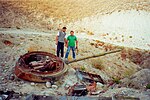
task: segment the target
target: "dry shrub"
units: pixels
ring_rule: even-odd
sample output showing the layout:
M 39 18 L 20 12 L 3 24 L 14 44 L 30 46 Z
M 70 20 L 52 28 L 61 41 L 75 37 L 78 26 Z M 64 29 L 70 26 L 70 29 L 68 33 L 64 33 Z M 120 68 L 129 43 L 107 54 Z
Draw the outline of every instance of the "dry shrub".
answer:
M 92 60 L 91 62 L 92 66 L 93 66 L 98 69 L 101 70 L 105 69 L 104 68 L 104 65 L 102 60 L 100 59 L 95 59 L 97 58 L 93 59 Z
M 28 52 L 38 51 L 39 49 L 39 48 L 35 46 L 31 46 L 28 48 Z
M 86 33 L 89 35 L 94 35 L 94 33 L 89 31 Z
M 129 69 L 124 72 L 124 77 L 129 77 L 135 73 L 136 71 L 133 69 Z
M 28 49 L 27 48 L 28 52 L 38 51 L 42 51 L 54 53 L 52 52 L 55 50 L 51 49 L 49 48 L 51 47 L 47 47 L 39 45 L 30 45 Z
M 121 83 L 120 78 L 113 78 L 113 80 L 112 81 L 117 84 Z

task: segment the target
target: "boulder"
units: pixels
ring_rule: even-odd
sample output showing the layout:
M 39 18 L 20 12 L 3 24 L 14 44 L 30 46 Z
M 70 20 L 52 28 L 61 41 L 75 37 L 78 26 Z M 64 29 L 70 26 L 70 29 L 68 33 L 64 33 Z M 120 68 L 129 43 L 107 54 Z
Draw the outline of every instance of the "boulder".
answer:
M 51 83 L 50 82 L 46 82 L 46 86 L 47 88 L 51 87 Z
M 131 76 L 128 81 L 128 86 L 131 87 L 138 89 L 142 89 L 143 88 L 148 84 L 150 84 L 150 69 L 143 69 L 139 71 Z
M 150 56 L 148 57 L 146 58 L 148 59 L 143 60 L 143 61 L 140 66 L 140 67 L 145 68 L 146 68 L 150 69 Z

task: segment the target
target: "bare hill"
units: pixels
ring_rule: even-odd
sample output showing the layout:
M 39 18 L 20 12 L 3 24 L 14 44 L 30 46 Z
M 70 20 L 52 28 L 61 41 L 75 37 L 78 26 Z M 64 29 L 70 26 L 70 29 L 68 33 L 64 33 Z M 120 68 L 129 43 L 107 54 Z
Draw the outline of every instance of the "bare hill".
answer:
M 62 24 L 75 21 L 81 19 L 85 17 L 94 15 L 99 14 L 109 14 L 115 11 L 126 10 L 134 9 L 139 10 L 143 10 L 150 11 L 150 4 L 149 6 L 150 1 L 148 0 L 100 0 L 11 0 L 13 1 L 7 0 L 1 0 L 0 3 L 0 27 L 13 28 L 20 28 L 47 29 L 57 29 Z

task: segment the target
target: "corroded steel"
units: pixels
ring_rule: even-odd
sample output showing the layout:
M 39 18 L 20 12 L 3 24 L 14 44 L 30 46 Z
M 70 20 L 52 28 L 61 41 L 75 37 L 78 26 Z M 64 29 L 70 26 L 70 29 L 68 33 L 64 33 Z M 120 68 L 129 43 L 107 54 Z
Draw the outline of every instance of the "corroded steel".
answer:
M 95 74 L 83 71 L 77 69 L 76 72 L 77 77 L 81 80 L 87 82 L 99 82 L 103 84 L 105 84 L 104 80 L 102 79 L 100 75 Z
M 18 78 L 23 79 L 28 81 L 39 82 L 43 82 L 50 81 L 56 79 L 57 79 L 62 76 L 63 76 L 63 75 L 67 70 L 67 69 L 62 60 L 58 57 L 50 53 L 40 51 L 36 51 L 34 52 L 26 53 L 25 55 L 21 56 L 20 57 L 17 62 L 15 68 L 15 74 Z M 37 61 L 38 62 L 44 59 L 44 60 L 48 58 L 49 58 L 49 61 L 45 63 L 44 63 L 42 67 L 40 65 L 39 68 L 37 66 L 33 66 L 31 67 L 30 63 L 34 61 Z

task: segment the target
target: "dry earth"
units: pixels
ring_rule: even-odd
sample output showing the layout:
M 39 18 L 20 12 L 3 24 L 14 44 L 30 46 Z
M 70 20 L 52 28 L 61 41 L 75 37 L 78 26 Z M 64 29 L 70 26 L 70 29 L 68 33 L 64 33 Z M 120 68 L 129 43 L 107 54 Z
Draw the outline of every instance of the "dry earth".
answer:
M 137 32 L 143 32 L 143 39 L 139 36 L 136 42 L 137 37 L 136 31 L 130 32 L 133 34 L 125 35 L 129 33 L 123 31 L 121 28 L 119 32 L 124 32 L 124 34 L 115 32 L 116 33 L 112 34 L 110 29 L 109 32 L 105 31 L 101 33 L 97 33 L 98 30 L 92 31 L 96 28 L 99 29 L 99 23 L 95 28 L 93 25 L 93 29 L 88 29 L 89 25 L 90 27 L 102 16 L 108 18 L 110 18 L 106 16 L 111 16 L 115 13 L 119 15 L 123 15 L 125 11 L 130 11 L 140 15 L 144 15 L 140 22 L 142 23 L 145 17 L 147 22 L 144 26 L 149 25 L 149 21 L 150 1 L 148 0 L 82 0 L 42 0 L 44 1 L 36 0 L 28 0 L 24 1 L 20 0 L 0 0 L 0 90 L 13 90 L 19 92 L 30 94 L 34 93 L 38 94 L 47 95 L 65 95 L 69 91 L 64 88 L 66 84 L 71 86 L 78 81 L 76 77 L 74 68 L 84 68 L 85 71 L 98 74 L 108 83 L 106 85 L 97 87 L 97 91 L 108 90 L 102 93 L 97 96 L 103 96 L 110 97 L 116 94 L 122 94 L 135 97 L 138 97 L 142 100 L 149 100 L 150 96 L 149 91 L 150 90 L 145 88 L 148 83 L 141 86 L 141 89 L 134 89 L 128 84 L 125 85 L 121 83 L 119 84 L 114 84 L 109 87 L 106 86 L 108 85 L 110 80 L 115 82 L 123 79 L 124 81 L 131 76 L 140 70 L 144 68 L 150 68 L 150 64 L 149 60 L 150 58 L 149 29 L 146 30 L 146 32 L 142 30 Z M 63 25 L 68 27 L 67 33 L 73 29 L 77 34 L 79 41 L 79 54 L 77 55 L 77 59 L 88 56 L 118 49 L 122 49 L 121 52 L 111 54 L 100 57 L 85 60 L 74 63 L 65 66 L 69 67 L 68 73 L 64 75 L 64 79 L 55 83 L 58 87 L 58 89 L 48 88 L 43 84 L 26 82 L 26 81 L 15 78 L 15 80 L 10 79 L 14 74 L 13 72 L 15 64 L 19 57 L 29 51 L 45 51 L 54 54 L 56 50 L 55 39 L 57 32 Z M 124 46 L 118 46 L 118 42 L 119 43 Z M 133 45 L 124 45 L 130 43 Z M 70 54 L 69 59 L 70 60 L 72 59 Z M 136 24 L 135 27 L 137 29 Z M 110 27 L 106 28 L 106 30 Z
M 97 74 L 101 76 L 106 82 L 108 82 L 114 78 L 119 80 L 124 78 L 129 77 L 140 69 L 139 64 L 136 64 L 132 62 L 130 56 L 126 58 L 122 57 L 122 52 L 111 54 L 105 56 L 82 61 L 75 63 L 69 64 L 69 66 L 67 65 L 69 68 L 68 72 L 64 77 L 63 79 L 56 82 L 55 83 L 58 87 L 58 89 L 48 88 L 44 84 L 27 82 L 23 80 L 18 79 L 12 80 L 11 77 L 15 74 L 13 73 L 15 64 L 19 57 L 29 51 L 44 51 L 49 52 L 55 54 L 56 47 L 55 42 L 55 34 L 51 33 L 46 33 L 34 31 L 35 32 L 20 30 L 14 30 L 2 29 L 4 30 L 0 32 L 1 41 L 0 39 L 1 46 L 0 44 L 0 49 L 1 53 L 0 54 L 1 60 L 0 64 L 1 68 L 0 83 L 1 87 L 0 88 L 2 90 L 13 90 L 16 92 L 20 92 L 24 94 L 30 94 L 51 95 L 67 95 L 65 94 L 69 91 L 64 89 L 65 85 L 67 84 L 71 86 L 78 82 L 79 82 L 76 76 L 75 75 L 75 70 L 72 68 L 85 68 L 84 72 L 85 71 Z M 123 47 L 118 47 L 110 44 L 104 43 L 104 45 L 103 46 L 97 45 L 101 43 L 99 40 L 82 39 L 79 38 L 79 44 L 80 42 L 79 49 L 80 47 L 78 56 L 77 54 L 77 59 L 88 56 L 101 53 L 106 52 L 106 47 L 111 45 L 111 50 L 115 50 Z M 105 92 L 100 94 L 100 96 L 104 96 L 109 97 L 113 95 L 114 94 L 119 94 L 125 91 L 127 92 L 128 96 L 133 96 L 141 98 L 149 98 L 149 97 L 138 90 L 130 89 L 131 88 L 126 88 L 122 85 L 114 85 L 108 88 L 106 83 L 103 87 L 99 86 L 97 87 L 97 91 L 102 91 L 108 89 L 109 91 L 105 93 Z M 5 41 L 9 41 L 9 44 L 5 43 Z M 71 60 L 71 54 L 68 59 Z M 113 88 L 113 92 L 110 92 L 112 88 Z M 128 50 L 130 49 L 126 49 L 124 50 Z M 121 87 L 120 89 L 117 87 Z M 91 49 L 88 48 L 93 48 Z
M 26 28 L 32 28 L 37 29 L 39 28 L 40 30 L 44 29 L 55 29 L 59 28 L 60 25 L 65 25 L 70 22 L 74 22 L 83 18 L 99 14 L 103 14 L 105 15 L 110 14 L 115 11 L 129 10 L 136 9 L 134 10 L 139 10 L 150 11 L 150 4 L 149 6 L 150 1 L 148 0 L 100 0 L 60 0 L 42 0 L 44 1 L 38 0 L 24 0 L 26 1 L 18 0 L 11 0 L 13 1 L 7 0 L 1 0 L 0 3 L 0 25 L 1 27 Z

